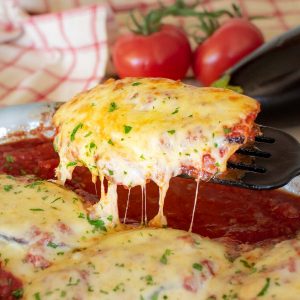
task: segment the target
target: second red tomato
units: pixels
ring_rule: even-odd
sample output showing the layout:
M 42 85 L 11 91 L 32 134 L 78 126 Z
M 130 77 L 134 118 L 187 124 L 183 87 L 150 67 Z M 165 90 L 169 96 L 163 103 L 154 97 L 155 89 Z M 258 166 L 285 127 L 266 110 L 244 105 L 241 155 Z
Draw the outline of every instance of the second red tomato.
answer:
M 216 80 L 229 68 L 245 56 L 261 45 L 264 41 L 263 36 L 260 30 L 248 20 L 240 18 L 236 18 L 228 21 L 223 25 L 210 37 L 198 46 L 194 54 L 194 58 L 193 67 L 195 75 L 199 81 L 200 81 L 205 85 L 209 85 Z

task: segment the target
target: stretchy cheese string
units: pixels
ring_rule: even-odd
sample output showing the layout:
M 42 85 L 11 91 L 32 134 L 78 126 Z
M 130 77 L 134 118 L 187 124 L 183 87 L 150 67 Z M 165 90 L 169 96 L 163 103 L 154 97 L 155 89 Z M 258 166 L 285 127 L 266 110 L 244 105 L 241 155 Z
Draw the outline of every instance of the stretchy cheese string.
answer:
M 144 216 L 145 214 L 144 222 L 146 226 L 148 222 L 147 215 L 147 199 L 146 184 L 144 187 Z
M 200 178 L 198 178 L 196 182 L 197 182 L 195 194 L 194 203 L 193 208 L 191 221 L 189 229 L 189 232 L 192 232 L 193 225 L 194 221 L 194 217 L 197 204 L 198 198 L 198 192 L 199 188 Z
M 130 198 L 131 188 L 129 188 L 128 191 L 126 206 L 125 212 L 124 219 L 123 223 L 126 224 L 128 210 L 129 206 L 129 202 Z
M 145 187 L 141 186 L 141 225 L 144 225 L 144 188 Z
M 164 215 L 163 211 L 166 194 L 169 187 L 169 182 L 165 182 L 162 186 L 159 187 L 159 209 L 157 215 L 150 221 L 150 225 L 151 225 L 159 227 L 166 225 L 167 225 L 167 221 L 165 216 Z

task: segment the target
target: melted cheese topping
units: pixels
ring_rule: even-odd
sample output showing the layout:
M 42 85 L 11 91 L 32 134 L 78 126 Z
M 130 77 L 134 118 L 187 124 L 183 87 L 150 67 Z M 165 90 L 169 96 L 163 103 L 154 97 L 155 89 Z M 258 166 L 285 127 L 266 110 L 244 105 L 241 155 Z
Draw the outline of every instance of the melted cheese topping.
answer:
M 282 300 L 298 300 L 300 293 L 300 279 L 299 275 L 300 267 L 300 237 L 294 239 L 288 240 L 277 244 L 270 248 L 257 248 L 243 254 L 236 259 L 228 270 L 211 282 L 212 291 L 210 295 L 213 299 L 234 299 L 247 300 L 258 299 L 271 300 L 275 299 Z
M 178 230 L 166 229 L 144 229 L 120 232 L 108 235 L 87 250 L 70 255 L 68 259 L 57 265 L 44 271 L 42 275 L 36 278 L 25 290 L 25 298 L 34 299 L 34 295 L 39 295 L 41 299 L 59 299 L 63 294 L 65 299 L 83 299 L 87 300 L 94 299 L 150 299 L 205 299 L 209 292 L 209 282 L 220 273 L 225 271 L 229 267 L 229 263 L 225 257 L 225 250 L 222 245 L 204 238 Z
M 49 182 L 39 181 L 35 181 L 31 178 L 27 177 L 14 178 L 10 176 L 0 175 L 0 247 L 1 261 L 4 262 L 4 267 L 20 278 L 25 282 L 30 279 L 33 275 L 50 266 L 57 261 L 62 260 L 67 253 L 75 249 L 85 247 L 92 242 L 93 237 L 98 234 L 94 226 L 89 223 L 81 200 L 78 195 L 61 187 Z
M 85 93 L 80 94 L 61 107 L 54 116 L 54 123 L 59 131 L 54 142 L 60 156 L 60 164 L 57 170 L 57 176 L 62 182 L 71 178 L 74 167 L 80 165 L 88 166 L 95 179 L 98 175 L 102 181 L 105 176 L 109 182 L 107 195 L 103 192 L 99 203 L 91 213 L 93 217 L 101 217 L 106 221 L 108 216 L 113 215 L 111 226 L 119 223 L 118 215 L 116 185 L 121 184 L 129 187 L 139 185 L 144 186 L 149 179 L 153 180 L 160 187 L 159 213 L 151 223 L 155 225 L 167 224 L 163 214 L 164 197 L 167 191 L 170 178 L 192 169 L 195 178 L 204 179 L 226 169 L 226 163 L 229 158 L 247 139 L 253 125 L 253 121 L 259 110 L 259 102 L 226 89 L 200 88 L 167 79 L 139 78 L 128 78 L 119 81 L 110 80 Z M 240 137 L 239 144 L 229 137 L 232 131 Z

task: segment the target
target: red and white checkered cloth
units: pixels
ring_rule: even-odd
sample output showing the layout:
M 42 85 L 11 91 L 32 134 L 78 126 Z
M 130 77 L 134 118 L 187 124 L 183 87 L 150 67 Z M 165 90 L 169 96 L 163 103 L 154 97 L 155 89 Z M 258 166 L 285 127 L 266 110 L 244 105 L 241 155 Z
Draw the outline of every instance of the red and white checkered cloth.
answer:
M 109 63 L 109 47 L 112 43 L 116 34 L 128 31 L 126 27 L 128 12 L 136 8 L 145 11 L 158 5 L 158 0 L 35 0 L 0 0 L 0 106 L 21 103 L 50 100 L 55 101 L 66 101 L 76 93 L 90 88 L 103 79 L 108 72 L 107 67 Z M 287 30 L 300 24 L 300 0 L 204 0 L 200 3 L 207 9 L 227 8 L 234 2 L 240 6 L 244 14 L 250 16 L 267 16 L 267 18 L 254 21 L 262 30 L 267 40 Z M 193 21 L 189 19 L 185 20 L 176 18 L 167 21 L 180 23 L 180 25 L 187 28 L 192 25 Z M 162 0 L 163 4 L 170 4 L 175 0 Z M 118 22 L 119 30 L 115 27 Z
M 0 105 L 7 105 L 37 101 L 65 101 L 76 93 L 90 88 L 96 84 L 104 77 L 109 56 L 108 49 L 109 39 L 107 33 L 115 31 L 112 27 L 114 19 L 109 6 L 105 4 L 91 5 L 55 13 L 36 15 L 27 15 L 17 7 L 13 5 L 12 1 L 4 0 L 0 5 L 2 5 L 2 15 L 6 14 L 6 23 L 2 17 L 1 29 L 4 34 L 0 34 L 3 38 L 0 47 Z

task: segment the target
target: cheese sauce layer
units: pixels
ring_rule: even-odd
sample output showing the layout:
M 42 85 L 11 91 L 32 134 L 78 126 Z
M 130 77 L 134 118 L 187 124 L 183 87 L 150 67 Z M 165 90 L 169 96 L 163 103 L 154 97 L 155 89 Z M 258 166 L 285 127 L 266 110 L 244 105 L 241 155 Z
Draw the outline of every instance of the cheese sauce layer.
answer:
M 297 238 L 281 242 L 271 247 L 261 247 L 244 253 L 235 260 L 230 268 L 220 276 L 216 277 L 214 282 L 212 282 L 210 298 L 214 300 L 225 299 L 250 300 L 256 299 L 271 300 L 296 300 L 300 299 L 300 278 L 299 274 L 300 270 L 300 241 L 299 234 Z
M 143 187 L 150 178 L 160 187 L 160 209 L 154 223 L 160 225 L 167 223 L 163 215 L 163 205 L 170 178 L 184 172 L 192 172 L 195 178 L 202 179 L 208 178 L 219 172 L 225 171 L 227 160 L 242 144 L 246 143 L 253 126 L 253 122 L 259 110 L 258 102 L 250 98 L 226 89 L 208 88 L 200 88 L 167 79 L 135 78 L 127 78 L 122 80 L 110 80 L 85 93 L 81 93 L 60 108 L 54 116 L 54 123 L 58 132 L 55 141 L 55 146 L 59 153 L 60 159 L 57 175 L 62 182 L 71 178 L 74 167 L 83 165 L 89 168 L 94 177 L 107 178 L 109 182 L 107 196 L 103 191 L 100 203 L 93 213 L 105 219 L 113 214 L 112 224 L 118 224 L 116 184 L 120 184 L 129 187 L 139 185 Z
M 54 263 L 63 259 L 65 255 L 75 249 L 85 247 L 92 242 L 93 237 L 102 231 L 91 224 L 90 224 L 80 198 L 74 193 L 50 182 L 36 181 L 33 178 L 25 177 L 14 178 L 6 175 L 0 175 L 0 256 L 1 266 L 20 278 L 23 282 L 27 282 L 34 276 Z
M 29 285 L 25 288 L 25 299 L 111 299 L 146 299 L 150 300 L 159 299 L 206 299 L 210 292 L 209 283 L 214 277 L 228 269 L 229 263 L 225 257 L 226 251 L 222 245 L 205 238 L 179 230 L 165 229 L 140 229 L 120 232 L 108 235 L 87 250 L 75 253 L 61 263 L 46 270 Z

